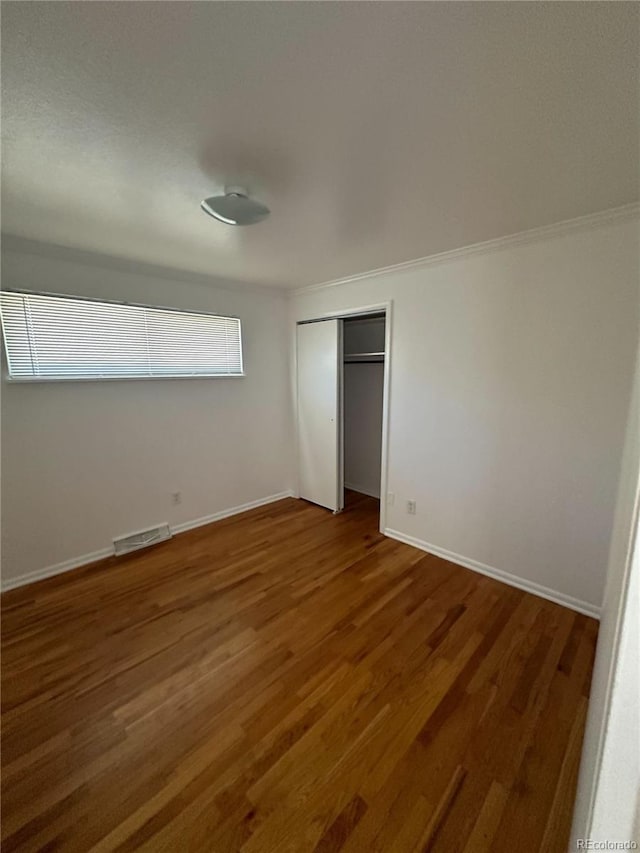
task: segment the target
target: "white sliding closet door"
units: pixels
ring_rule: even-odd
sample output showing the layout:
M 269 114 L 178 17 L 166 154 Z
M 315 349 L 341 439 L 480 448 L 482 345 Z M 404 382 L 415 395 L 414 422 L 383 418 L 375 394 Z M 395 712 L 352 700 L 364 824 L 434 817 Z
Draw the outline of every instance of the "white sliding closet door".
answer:
M 335 511 L 343 509 L 341 401 L 342 336 L 342 320 L 328 320 L 297 325 L 297 390 L 298 412 L 298 464 L 300 497 Z

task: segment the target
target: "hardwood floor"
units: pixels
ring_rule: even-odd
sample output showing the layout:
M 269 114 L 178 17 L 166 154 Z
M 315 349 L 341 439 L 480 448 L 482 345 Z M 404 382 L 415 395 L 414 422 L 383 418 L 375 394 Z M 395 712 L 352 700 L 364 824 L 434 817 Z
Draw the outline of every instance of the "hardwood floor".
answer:
M 2 779 L 2 851 L 242 851 L 246 853 L 404 851 L 566 853 L 597 629 L 595 621 L 377 534 L 377 503 L 354 495 L 346 511 L 337 517 L 304 502 L 288 499 L 182 535 L 155 548 L 5 593 L 2 598 Z

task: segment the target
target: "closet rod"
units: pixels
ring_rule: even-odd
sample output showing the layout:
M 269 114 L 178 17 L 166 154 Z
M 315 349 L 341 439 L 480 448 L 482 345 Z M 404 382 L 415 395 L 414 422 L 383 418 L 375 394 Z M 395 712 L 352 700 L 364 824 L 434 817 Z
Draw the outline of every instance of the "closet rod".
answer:
M 369 362 L 373 363 L 384 361 L 385 352 L 363 352 L 361 353 L 348 353 L 344 354 L 344 360 L 346 363 Z

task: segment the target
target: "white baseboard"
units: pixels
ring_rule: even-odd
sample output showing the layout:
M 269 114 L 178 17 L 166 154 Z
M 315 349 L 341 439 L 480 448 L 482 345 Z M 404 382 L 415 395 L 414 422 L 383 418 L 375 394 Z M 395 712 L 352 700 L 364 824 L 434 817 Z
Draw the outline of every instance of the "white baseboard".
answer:
M 63 573 L 114 555 L 114 547 L 108 547 L 96 551 L 27 573 L 15 578 L 3 579 L 0 587 L 3 592 Z M 170 527 L 172 534 L 177 534 L 274 502 L 294 495 L 291 490 L 283 492 L 220 511 L 216 513 Z
M 172 534 L 178 534 L 243 512 L 287 498 L 295 496 L 291 490 L 282 492 L 224 510 L 218 512 L 195 520 L 171 526 L 171 530 Z
M 1 588 L 3 592 L 72 570 L 113 555 L 114 551 L 113 547 L 104 548 L 90 553 L 39 569 L 35 570 L 14 578 L 2 579 Z
M 586 602 L 544 586 L 442 548 L 389 528 L 384 528 L 384 535 L 415 547 L 471 570 L 566 607 L 593 618 L 600 619 L 600 608 L 590 603 Z
M 344 488 L 366 495 L 379 500 L 380 498 L 380 493 L 362 486 L 356 484 L 350 483 L 344 483 Z

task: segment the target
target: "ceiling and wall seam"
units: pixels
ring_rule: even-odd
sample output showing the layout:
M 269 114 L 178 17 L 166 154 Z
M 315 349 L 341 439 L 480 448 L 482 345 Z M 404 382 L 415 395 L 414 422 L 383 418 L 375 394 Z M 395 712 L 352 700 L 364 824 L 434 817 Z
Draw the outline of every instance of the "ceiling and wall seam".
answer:
M 475 255 L 489 254 L 506 248 L 526 245 L 580 231 L 640 218 L 640 202 L 626 205 L 515 233 L 446 251 L 402 262 L 336 279 L 291 290 L 287 289 L 288 296 L 293 297 L 374 277 L 442 264 Z

